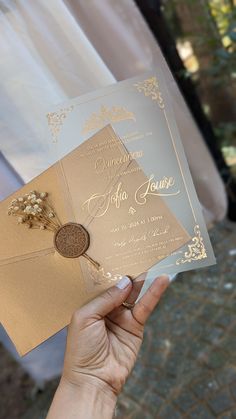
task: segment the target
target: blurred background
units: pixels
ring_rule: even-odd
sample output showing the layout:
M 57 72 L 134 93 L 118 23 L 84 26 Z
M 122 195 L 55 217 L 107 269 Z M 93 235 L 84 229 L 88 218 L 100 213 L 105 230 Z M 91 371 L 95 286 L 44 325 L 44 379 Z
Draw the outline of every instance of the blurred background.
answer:
M 216 266 L 178 275 L 147 325 L 144 342 L 138 361 L 119 399 L 116 418 L 210 419 L 215 418 L 227 419 L 236 418 L 236 335 L 235 331 L 236 223 L 236 51 L 236 0 L 230 0 L 52 0 L 0 0 L 0 200 L 4 198 L 49 167 L 55 160 L 49 148 L 45 114 L 56 104 L 90 91 L 142 73 L 153 67 L 160 69 L 165 76 L 173 109 L 199 199 L 201 203 L 217 259 Z M 65 329 L 20 360 L 3 328 L 0 328 L 0 418 L 44 419 L 56 387 L 62 366 L 66 334 Z

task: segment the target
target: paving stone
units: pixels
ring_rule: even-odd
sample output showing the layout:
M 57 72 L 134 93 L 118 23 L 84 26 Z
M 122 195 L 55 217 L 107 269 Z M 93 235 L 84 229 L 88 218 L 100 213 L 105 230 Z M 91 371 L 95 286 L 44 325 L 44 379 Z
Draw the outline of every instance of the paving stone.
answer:
M 155 368 L 157 368 L 165 363 L 166 359 L 165 354 L 164 352 L 153 351 L 152 356 L 147 357 L 146 365 L 150 368 L 152 365 Z
M 174 403 L 177 405 L 180 410 L 186 413 L 187 412 L 195 405 L 197 401 L 190 391 L 186 390 L 182 391 L 181 391 L 180 395 L 176 398 L 174 399 Z
M 229 412 L 227 413 L 226 413 L 220 416 L 220 419 L 232 419 L 232 416 L 230 412 Z
M 195 299 L 196 298 L 200 299 L 198 300 L 202 300 L 206 302 L 207 302 L 209 295 L 209 291 L 207 289 L 195 287 L 194 292 Z
M 122 395 L 122 398 L 120 395 L 116 408 L 115 417 L 120 419 L 124 419 L 130 415 L 134 412 L 138 412 L 140 409 L 139 404 L 133 401 L 133 400 L 126 396 Z
M 142 398 L 139 399 L 139 403 L 143 408 L 144 409 L 145 407 L 154 415 L 158 413 L 160 409 L 162 404 L 163 404 L 163 400 L 157 393 L 152 390 L 149 390 L 144 393 Z
M 199 301 L 194 300 L 190 300 L 186 302 L 183 307 L 184 309 L 185 316 L 187 313 L 187 315 L 191 314 L 192 315 L 199 311 L 200 310 Z
M 181 294 L 174 293 L 170 288 L 170 290 L 168 294 L 165 294 L 168 296 L 168 300 L 167 301 L 167 297 L 165 301 L 164 300 L 163 298 L 164 303 L 165 302 L 165 307 L 164 305 L 163 310 L 168 312 L 174 310 L 176 310 L 176 306 L 177 308 L 180 304 L 181 306 L 183 302 Z M 176 288 L 178 287 L 178 283 L 175 287 Z
M 222 311 L 215 321 L 216 324 L 221 326 L 225 328 L 229 326 L 233 321 L 234 317 L 231 313 L 225 310 L 223 311 Z
M 234 406 L 234 401 L 228 389 L 224 389 L 214 395 L 213 397 L 208 400 L 208 403 L 210 407 L 216 415 L 218 415 L 230 409 Z
M 236 401 L 236 381 L 230 385 L 230 389 L 231 393 Z
M 236 383 L 236 366 L 232 365 L 225 366 L 222 370 L 217 373 L 216 378 L 220 385 L 226 385 L 231 383 L 235 381 Z
M 188 419 L 214 419 L 215 417 L 209 410 L 206 406 L 202 405 L 197 405 L 188 413 L 187 418 Z
M 205 335 L 205 339 L 209 342 L 213 344 L 217 344 L 222 336 L 224 335 L 224 330 L 222 328 L 216 327 L 214 327 L 209 330 L 209 332 Z
M 145 393 L 146 393 L 145 389 L 143 387 L 143 383 L 137 382 L 136 381 L 135 386 L 133 382 L 132 381 L 130 386 L 126 385 L 124 388 L 124 391 L 127 396 L 130 397 L 136 401 L 142 403 L 142 401 L 145 397 Z
M 188 323 L 184 321 L 179 321 L 177 318 L 173 325 L 172 334 L 172 336 L 177 338 L 183 336 L 184 336 L 188 333 L 189 327 Z
M 213 304 L 212 304 L 209 303 L 204 306 L 200 315 L 202 317 L 206 320 L 208 321 L 212 321 L 216 316 L 219 312 L 219 307 Z
M 206 277 L 203 283 L 204 286 L 209 289 L 216 290 L 218 288 L 219 284 L 219 280 L 218 276 L 211 275 L 211 276 Z
M 227 282 L 223 284 L 223 288 L 222 291 L 226 293 L 230 293 L 230 295 L 234 287 L 234 284 L 231 282 Z
M 234 325 L 230 328 L 230 332 L 233 337 L 235 338 L 236 334 L 236 314 L 234 317 Z M 235 305 L 236 303 L 236 298 L 235 300 Z
M 153 415 L 152 414 L 148 412 L 146 408 L 142 409 L 140 409 L 137 411 L 131 414 L 131 416 L 129 416 L 129 419 L 152 419 L 153 417 Z M 119 418 L 121 419 L 125 419 L 123 415 L 122 417 Z M 113 418 L 116 419 L 116 418 L 117 417 Z
M 201 372 L 201 366 L 198 366 L 196 362 L 193 360 L 186 358 L 184 359 L 186 359 L 184 363 L 185 364 L 182 364 L 181 374 L 182 384 L 188 384 L 198 377 Z
M 182 338 L 176 339 L 174 340 L 171 347 L 169 351 L 169 356 L 171 356 L 174 354 L 178 354 L 182 356 L 182 357 L 189 353 L 189 348 L 190 348 L 192 343 L 192 339 L 191 336 L 186 335 L 183 340 Z
M 199 320 L 198 322 L 194 321 L 191 325 L 191 333 L 195 338 L 200 335 L 204 334 L 205 330 L 206 331 L 208 332 L 210 329 L 210 325 L 203 320 Z
M 221 290 L 221 293 L 217 292 L 212 292 L 211 295 L 211 301 L 220 307 L 223 307 L 225 303 L 225 298 Z
M 159 413 L 158 418 L 159 419 L 181 419 L 182 417 L 182 416 L 178 410 L 172 405 L 169 404 L 165 406 L 163 410 Z
M 150 367 L 145 365 L 142 369 L 142 374 L 139 378 L 142 386 L 144 382 L 149 383 L 150 383 L 153 381 L 156 383 L 161 375 L 161 373 L 159 372 L 161 368 L 157 369 Z
M 173 340 L 172 336 L 171 336 L 166 339 L 165 337 L 160 337 L 157 339 L 153 339 L 152 345 L 153 351 L 162 351 L 165 353 L 169 353 L 173 347 L 175 342 Z
M 159 395 L 163 396 L 164 398 L 168 398 L 170 394 L 175 387 L 175 385 L 176 381 L 171 377 L 163 377 L 165 378 L 161 378 L 157 381 L 155 389 Z
M 233 408 L 231 411 L 231 415 L 232 419 L 236 419 L 236 408 Z
M 228 357 L 227 353 L 219 349 L 213 349 L 211 353 L 209 354 L 207 359 L 206 362 L 209 367 L 213 369 L 217 369 L 224 366 L 227 362 L 228 361 Z
M 206 342 L 199 339 L 192 339 L 192 340 L 189 346 L 189 355 L 195 359 L 201 359 L 204 354 L 208 354 L 210 352 L 211 346 Z
M 165 365 L 165 368 L 166 374 L 174 376 L 178 376 L 179 370 L 180 370 L 182 366 L 182 362 L 183 354 L 175 353 L 171 355 L 173 356 L 169 356 Z
M 197 398 L 202 399 L 203 399 L 210 395 L 208 394 L 215 393 L 220 388 L 218 383 L 213 377 L 212 379 L 212 375 L 206 375 L 192 384 L 191 389 Z
M 22 419 L 45 419 L 48 411 L 57 386 L 59 381 L 55 380 L 46 385 L 44 391 L 39 392 L 32 402 L 31 407 L 28 411 L 26 411 L 24 415 L 18 416 Z M 8 415 L 0 419 L 10 418 L 12 419 L 13 416 Z M 29 403 L 28 406 L 30 405 Z
M 232 334 L 228 335 L 226 339 L 224 340 L 223 344 L 224 348 L 228 350 L 229 353 L 236 353 L 236 330 L 234 330 L 234 334 Z
M 232 299 L 228 299 L 227 303 L 227 307 L 233 314 L 234 312 L 235 314 L 236 310 L 235 298 L 230 298 Z M 235 275 L 235 273 L 232 273 L 232 275 Z M 235 279 L 236 281 L 236 278 Z

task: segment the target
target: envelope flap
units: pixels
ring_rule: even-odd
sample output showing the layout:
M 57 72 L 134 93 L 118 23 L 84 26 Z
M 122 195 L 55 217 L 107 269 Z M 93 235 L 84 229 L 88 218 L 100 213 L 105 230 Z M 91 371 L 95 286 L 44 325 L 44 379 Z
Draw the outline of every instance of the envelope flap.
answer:
M 110 176 L 104 176 L 99 178 L 99 192 L 105 194 L 108 188 L 117 181 L 120 172 L 129 165 L 129 154 L 122 143 L 117 137 L 111 126 L 109 125 L 96 134 L 96 141 L 92 137 L 83 143 L 57 163 L 2 202 L 0 206 L 1 242 L 0 243 L 0 264 L 4 264 L 10 262 L 14 259 L 39 252 L 53 247 L 53 239 L 54 233 L 48 230 L 30 229 L 25 225 L 18 224 L 17 220 L 18 216 L 8 216 L 8 209 L 13 199 L 23 196 L 31 191 L 47 192 L 49 201 L 60 220 L 61 224 L 71 221 L 76 221 L 87 224 L 89 220 L 78 220 L 76 215 L 83 203 L 79 198 L 80 194 L 84 196 L 84 190 L 91 194 L 94 192 L 94 180 L 83 176 L 84 173 L 99 173 L 103 169 L 102 165 L 110 163 L 112 165 L 109 169 Z M 96 154 L 97 169 L 91 166 L 94 164 L 95 159 L 91 158 L 91 154 Z M 116 150 L 115 155 L 119 162 L 118 164 L 112 160 L 114 156 L 114 146 Z M 94 213 L 98 204 L 92 209 Z M 103 154 L 107 156 L 103 162 Z

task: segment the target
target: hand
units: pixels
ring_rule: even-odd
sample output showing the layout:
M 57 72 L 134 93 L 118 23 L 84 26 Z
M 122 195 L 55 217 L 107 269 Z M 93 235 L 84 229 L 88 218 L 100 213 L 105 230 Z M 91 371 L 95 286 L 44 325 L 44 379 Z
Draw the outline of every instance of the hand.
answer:
M 129 278 L 125 277 L 115 286 L 111 288 L 76 312 L 73 316 L 68 332 L 67 345 L 62 380 L 76 386 L 81 386 L 82 382 L 97 386 L 104 392 L 117 396 L 131 371 L 133 367 L 142 342 L 143 336 L 144 325 L 147 319 L 155 307 L 164 291 L 168 287 L 169 280 L 167 276 L 161 276 L 155 280 L 151 286 L 144 295 L 132 309 L 128 309 L 121 304 L 125 301 L 134 302 L 136 299 L 142 284 L 139 282 L 133 284 Z
M 147 319 L 160 299 L 169 282 L 165 275 L 156 279 L 148 290 L 134 307 L 130 310 L 121 305 L 125 302 L 134 303 L 141 288 L 143 282 L 131 282 L 126 276 L 115 286 L 111 288 L 75 313 L 69 326 L 63 373 L 60 384 L 56 392 L 46 419 L 112 419 L 117 396 L 132 369 L 142 342 L 144 325 Z

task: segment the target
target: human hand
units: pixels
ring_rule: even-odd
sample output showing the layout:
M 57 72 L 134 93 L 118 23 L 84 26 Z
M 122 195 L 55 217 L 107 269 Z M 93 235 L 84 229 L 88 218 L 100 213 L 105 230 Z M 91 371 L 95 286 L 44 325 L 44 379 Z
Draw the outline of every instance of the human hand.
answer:
M 115 286 L 111 288 L 76 312 L 74 314 L 68 329 L 67 345 L 63 372 L 61 380 L 48 413 L 47 419 L 101 419 L 112 419 L 117 396 L 132 369 L 142 342 L 144 325 L 169 283 L 168 277 L 162 276 L 155 280 L 151 286 L 134 307 L 130 310 L 123 306 L 123 302 L 135 303 L 143 282 L 131 282 L 126 276 Z
M 167 276 L 161 276 L 155 280 L 149 289 L 132 309 L 128 309 L 121 304 L 125 301 L 133 303 L 136 299 L 142 284 L 139 282 L 133 284 L 129 278 L 125 277 L 116 285 L 74 313 L 68 331 L 67 345 L 62 378 L 62 382 L 66 382 L 73 386 L 81 387 L 83 383 L 98 387 L 105 393 L 112 395 L 116 397 L 119 393 L 133 367 L 142 342 L 145 322 L 159 301 L 161 296 L 169 284 L 169 280 Z

